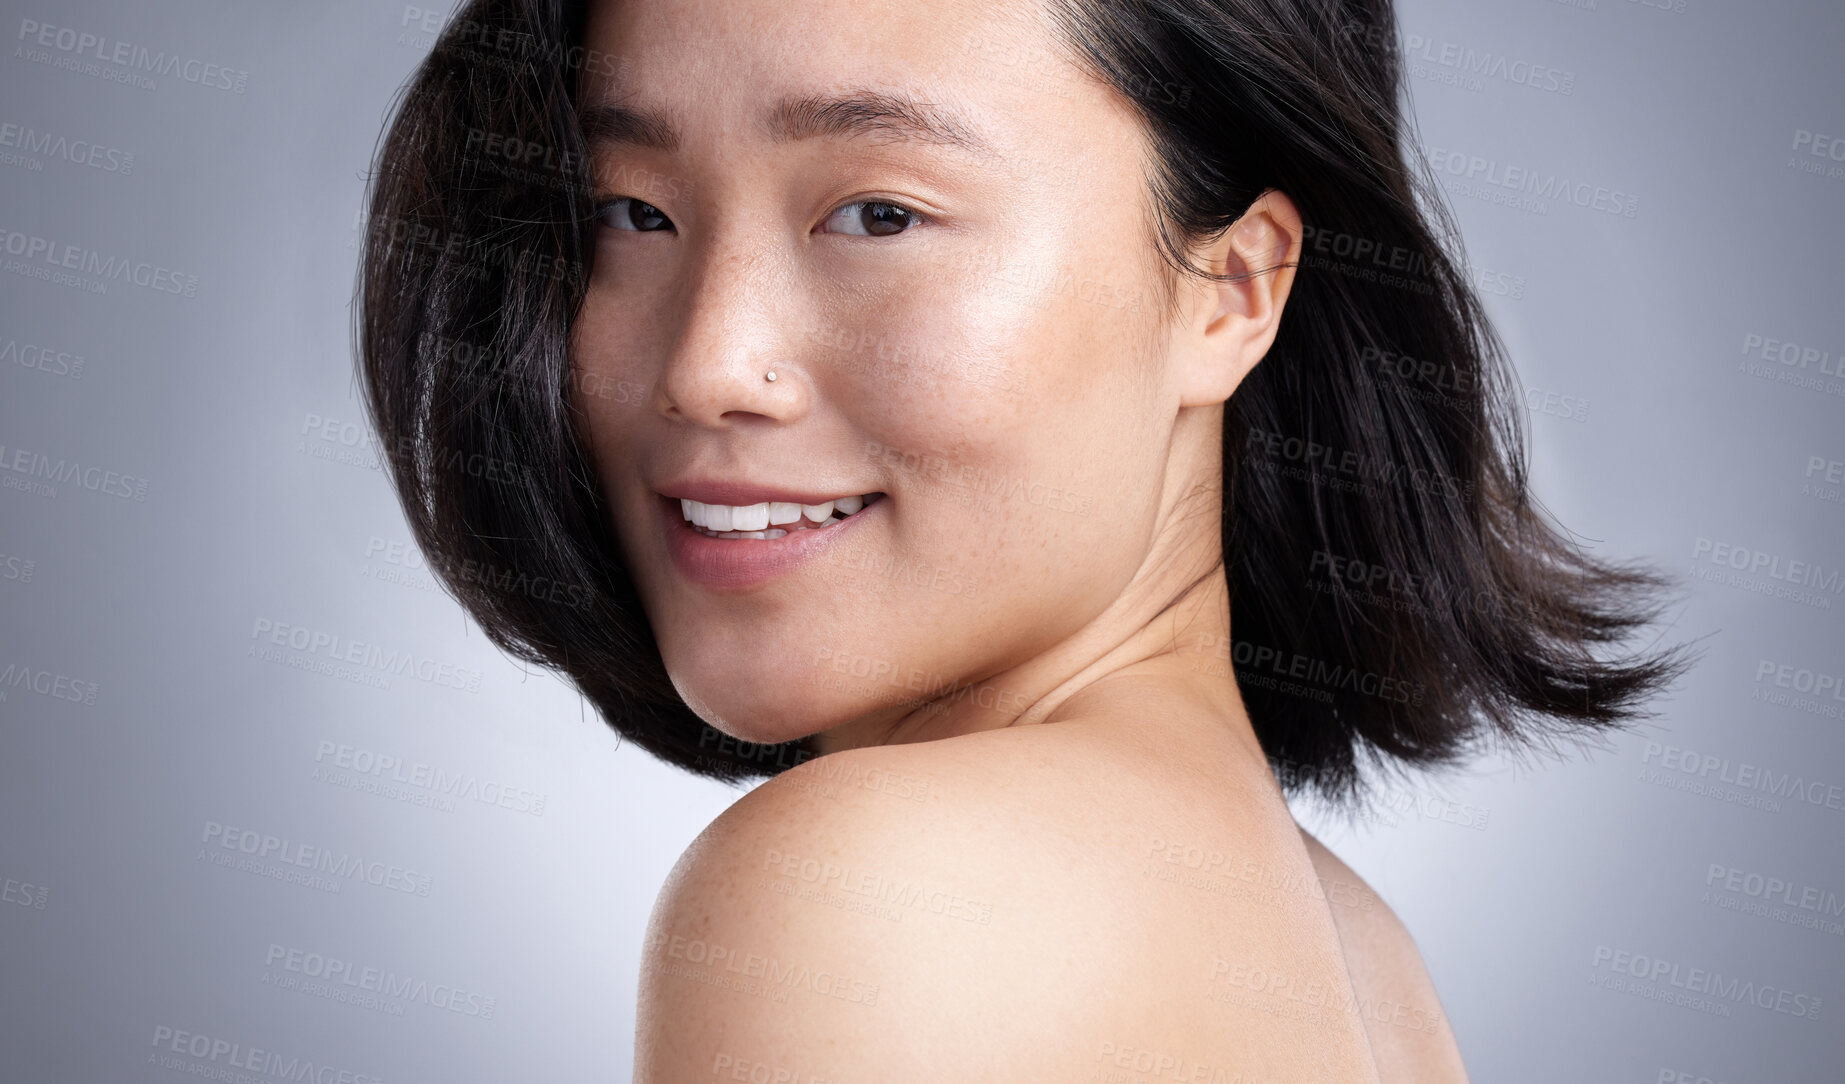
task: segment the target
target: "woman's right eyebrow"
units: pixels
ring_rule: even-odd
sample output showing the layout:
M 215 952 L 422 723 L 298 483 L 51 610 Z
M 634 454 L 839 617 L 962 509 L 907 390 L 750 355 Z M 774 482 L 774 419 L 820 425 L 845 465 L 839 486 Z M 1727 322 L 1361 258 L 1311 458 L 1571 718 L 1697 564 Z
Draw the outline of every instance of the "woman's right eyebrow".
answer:
M 613 103 L 597 103 L 580 110 L 578 116 L 587 151 L 592 155 L 603 149 L 616 146 L 630 146 L 667 152 L 676 151 L 680 142 L 677 128 L 664 116 L 645 110 Z
M 904 93 L 858 88 L 844 93 L 790 96 L 775 104 L 764 117 L 764 128 L 776 143 L 823 137 L 868 138 L 946 146 L 989 160 L 1001 157 L 971 123 L 957 113 Z M 578 112 L 587 150 L 592 154 L 607 147 L 622 145 L 671 152 L 680 145 L 679 128 L 668 114 L 616 101 L 600 101 Z

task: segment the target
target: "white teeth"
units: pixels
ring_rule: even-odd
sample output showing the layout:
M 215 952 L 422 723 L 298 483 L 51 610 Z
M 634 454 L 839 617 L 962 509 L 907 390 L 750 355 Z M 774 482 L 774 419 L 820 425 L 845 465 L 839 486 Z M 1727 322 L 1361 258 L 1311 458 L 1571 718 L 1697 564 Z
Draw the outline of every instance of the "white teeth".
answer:
M 708 531 L 740 537 L 773 538 L 785 534 L 786 530 L 764 530 L 774 525 L 778 527 L 799 524 L 804 519 L 814 525 L 830 523 L 836 508 L 843 517 L 855 514 L 866 505 L 863 495 L 851 495 L 814 505 L 785 502 L 765 502 L 744 506 L 708 504 L 685 498 L 680 499 L 681 513 L 687 521 Z
M 769 505 L 765 502 L 746 506 L 734 507 L 730 508 L 731 530 L 747 532 L 760 532 L 769 525 Z

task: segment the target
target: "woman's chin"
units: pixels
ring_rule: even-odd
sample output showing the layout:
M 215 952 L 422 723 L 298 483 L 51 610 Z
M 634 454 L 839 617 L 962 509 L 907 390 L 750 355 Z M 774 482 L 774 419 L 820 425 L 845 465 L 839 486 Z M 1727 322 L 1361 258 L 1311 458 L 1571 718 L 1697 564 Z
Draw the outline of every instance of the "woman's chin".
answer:
M 729 688 L 704 697 L 682 686 L 681 697 L 710 728 L 739 742 L 772 745 L 799 740 L 834 726 L 845 717 L 836 718 L 841 706 L 808 699 L 776 699 L 771 706 L 760 696 L 739 696 L 734 678 Z
M 809 722 L 779 721 L 765 722 L 761 717 L 714 719 L 707 718 L 708 725 L 741 743 L 756 745 L 777 745 L 805 738 L 824 729 Z

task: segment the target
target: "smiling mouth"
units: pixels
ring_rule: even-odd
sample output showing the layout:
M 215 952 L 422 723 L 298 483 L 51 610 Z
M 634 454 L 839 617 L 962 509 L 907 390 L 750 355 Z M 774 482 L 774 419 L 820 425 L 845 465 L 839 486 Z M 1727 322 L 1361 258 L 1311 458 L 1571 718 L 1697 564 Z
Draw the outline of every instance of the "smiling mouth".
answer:
M 881 491 L 868 494 L 842 498 L 812 506 L 781 502 L 768 502 L 747 506 L 706 505 L 683 498 L 679 501 L 684 522 L 692 530 L 706 537 L 718 539 L 769 541 L 800 531 L 825 530 L 861 512 L 886 497 Z M 743 530 L 718 530 L 708 524 L 734 524 L 741 523 L 757 529 Z

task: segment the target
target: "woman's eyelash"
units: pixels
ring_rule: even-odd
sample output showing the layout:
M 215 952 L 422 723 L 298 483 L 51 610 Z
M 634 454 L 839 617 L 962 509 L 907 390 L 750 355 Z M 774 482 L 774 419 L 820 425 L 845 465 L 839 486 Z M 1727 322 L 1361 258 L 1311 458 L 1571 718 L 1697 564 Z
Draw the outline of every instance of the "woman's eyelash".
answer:
M 864 236 L 894 236 L 928 220 L 923 215 L 904 204 L 884 199 L 861 199 L 841 205 L 828 215 L 825 221 L 829 224 L 843 212 L 866 208 L 884 208 L 895 212 L 902 218 L 902 228 L 883 232 L 875 232 L 861 217 L 858 224 L 867 226 Z M 883 225 L 892 225 L 890 217 L 871 219 L 872 223 Z
M 625 203 L 629 204 L 629 228 L 617 225 L 610 227 L 627 232 L 665 232 L 664 230 L 640 229 L 633 221 L 636 209 L 645 208 L 652 213 L 644 217 L 656 219 L 668 228 L 672 226 L 671 219 L 653 205 L 629 196 L 615 196 L 598 199 L 595 205 L 595 217 L 598 222 L 607 223 L 609 211 Z
M 823 225 L 830 224 L 844 216 L 846 223 L 859 226 L 860 230 L 825 230 L 859 236 L 882 237 L 895 236 L 928 221 L 927 217 L 905 204 L 885 199 L 860 199 L 839 205 L 823 219 Z M 624 232 L 661 232 L 672 228 L 671 218 L 654 206 L 631 196 L 603 196 L 596 199 L 593 206 L 595 219 Z M 608 222 L 608 214 L 623 204 L 628 204 L 628 221 L 625 226 Z M 641 209 L 650 212 L 639 216 L 663 225 L 665 229 L 639 228 L 635 222 L 636 212 Z M 869 220 L 864 216 L 868 209 L 874 209 Z

